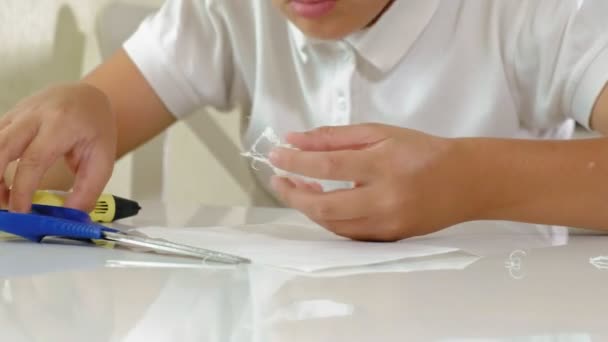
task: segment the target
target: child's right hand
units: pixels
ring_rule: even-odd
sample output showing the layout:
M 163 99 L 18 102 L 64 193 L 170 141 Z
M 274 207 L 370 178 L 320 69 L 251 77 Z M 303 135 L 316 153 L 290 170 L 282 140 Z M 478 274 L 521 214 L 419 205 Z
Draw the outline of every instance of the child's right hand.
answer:
M 26 212 L 30 210 L 33 194 L 48 169 L 63 157 L 66 163 L 75 176 L 72 195 L 66 202 L 66 206 L 86 210 L 90 209 L 110 178 L 116 156 L 117 132 L 116 118 L 107 97 L 101 90 L 84 83 L 73 83 L 49 88 L 22 101 L 0 119 L 0 171 L 4 175 L 8 165 L 13 161 L 18 161 L 10 192 L 3 176 L 0 180 L 0 203 L 15 212 Z

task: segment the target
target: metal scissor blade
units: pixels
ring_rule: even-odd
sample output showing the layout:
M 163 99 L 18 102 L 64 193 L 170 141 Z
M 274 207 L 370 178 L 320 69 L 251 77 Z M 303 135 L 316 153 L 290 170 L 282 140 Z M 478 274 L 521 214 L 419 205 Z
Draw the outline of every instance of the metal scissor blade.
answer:
M 113 241 L 120 245 L 131 247 L 135 247 L 146 248 L 156 252 L 181 256 L 185 256 L 197 258 L 209 261 L 227 264 L 251 263 L 249 259 L 244 258 L 233 255 L 195 247 L 171 242 L 163 240 L 135 236 L 122 233 L 104 232 L 104 238 L 108 240 Z

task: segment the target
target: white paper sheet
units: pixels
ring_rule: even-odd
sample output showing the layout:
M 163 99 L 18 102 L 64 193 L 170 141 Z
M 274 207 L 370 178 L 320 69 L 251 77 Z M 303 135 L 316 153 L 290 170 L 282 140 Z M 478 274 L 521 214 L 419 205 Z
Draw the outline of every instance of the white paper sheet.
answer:
M 167 228 L 156 227 L 138 228 L 136 231 L 147 236 L 236 255 L 247 258 L 257 263 L 275 267 L 307 272 L 377 264 L 411 258 L 417 258 L 458 251 L 457 248 L 430 246 L 417 243 L 402 242 L 398 243 L 375 243 L 357 242 L 338 237 L 317 227 L 273 223 L 264 225 L 246 225 L 234 227 Z

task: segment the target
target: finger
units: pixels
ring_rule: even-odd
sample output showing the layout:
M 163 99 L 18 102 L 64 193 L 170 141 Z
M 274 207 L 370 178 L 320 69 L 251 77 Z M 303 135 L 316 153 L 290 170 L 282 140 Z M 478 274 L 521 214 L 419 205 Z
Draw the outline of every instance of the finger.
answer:
M 0 131 L 1 131 L 10 126 L 13 122 L 12 115 L 9 115 L 7 112 L 0 120 Z
M 397 234 L 397 232 L 386 228 L 381 220 L 380 220 L 367 217 L 358 219 L 346 220 L 322 221 L 316 222 L 337 235 L 358 241 L 377 242 L 392 242 L 400 240 L 407 236 Z
M 13 124 L 19 122 L 24 116 L 28 117 L 27 116 L 28 109 L 22 109 L 23 105 L 17 104 L 10 110 L 3 115 L 0 119 L 0 131 L 5 129 L 9 127 Z
M 298 188 L 299 188 L 314 192 L 323 192 L 323 188 L 319 183 L 315 182 L 308 182 L 298 178 L 292 177 L 288 177 L 288 181 L 289 180 Z
M 28 212 L 31 208 L 33 194 L 37 188 L 45 173 L 58 158 L 65 153 L 63 145 L 50 145 L 48 141 L 52 141 L 57 137 L 50 137 L 49 134 L 43 134 L 36 137 L 25 150 L 17 165 L 10 194 L 9 205 L 10 210 L 16 212 Z
M 4 175 L 7 167 L 10 162 L 19 158 L 23 152 L 35 137 L 38 131 L 38 127 L 36 123 L 26 120 L 22 120 L 9 125 L 5 130 L 0 132 L 0 171 L 2 175 Z
M 314 220 L 324 221 L 345 220 L 360 218 L 368 216 L 374 209 L 375 205 L 368 200 L 372 198 L 369 187 L 364 187 L 348 190 L 340 190 L 328 193 L 315 192 L 298 188 L 292 183 L 283 178 L 274 176 L 272 180 L 272 185 L 279 196 L 289 207 L 299 210 Z
M 295 133 L 291 133 L 286 136 L 286 141 L 290 144 L 299 149 L 309 151 L 326 151 L 350 149 L 361 149 L 384 140 L 386 136 L 382 125 L 374 124 L 358 124 L 360 125 L 338 126 L 331 126 L 321 127 L 308 132 Z
M 5 180 L 4 177 L 0 177 L 0 208 L 3 209 L 7 209 L 8 207 L 9 196 L 10 196 L 9 190 Z
M 341 151 L 319 152 L 302 151 L 286 148 L 276 148 L 268 155 L 273 166 L 286 171 L 310 177 L 331 180 L 344 180 L 366 182 L 374 177 L 376 164 L 372 152 L 363 150 L 361 151 Z
M 23 120 L 4 127 L 6 128 L 0 132 L 0 176 L 2 180 L 0 187 L 0 203 L 4 209 L 10 206 L 10 197 L 9 184 L 6 184 L 5 178 L 7 174 L 7 169 L 12 161 L 16 160 L 20 157 L 37 134 L 37 125 L 30 121 Z M 29 210 L 28 206 L 23 210 Z
M 65 206 L 82 210 L 89 211 L 93 209 L 98 198 L 104 189 L 111 176 L 115 160 L 114 158 L 115 154 L 112 149 L 104 146 L 97 146 L 90 153 L 84 152 L 79 157 L 72 192 L 65 202 Z

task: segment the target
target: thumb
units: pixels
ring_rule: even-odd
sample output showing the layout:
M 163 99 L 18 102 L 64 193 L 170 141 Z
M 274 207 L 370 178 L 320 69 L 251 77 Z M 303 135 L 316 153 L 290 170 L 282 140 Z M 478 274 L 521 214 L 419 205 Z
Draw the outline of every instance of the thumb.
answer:
M 89 211 L 93 208 L 100 194 L 101 194 L 110 178 L 113 168 L 113 160 L 100 156 L 101 153 L 93 153 L 84 160 L 80 162 L 76 171 L 74 185 L 72 191 L 64 204 L 68 207 Z
M 340 126 L 327 126 L 318 128 L 308 132 L 290 133 L 286 136 L 286 141 L 298 149 L 306 151 L 320 151 L 351 150 L 362 149 L 386 139 L 388 135 L 383 125 L 375 124 L 356 124 L 358 125 Z

